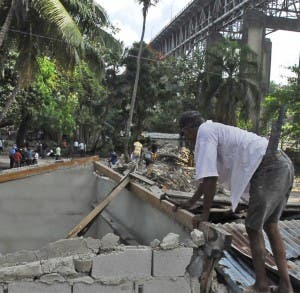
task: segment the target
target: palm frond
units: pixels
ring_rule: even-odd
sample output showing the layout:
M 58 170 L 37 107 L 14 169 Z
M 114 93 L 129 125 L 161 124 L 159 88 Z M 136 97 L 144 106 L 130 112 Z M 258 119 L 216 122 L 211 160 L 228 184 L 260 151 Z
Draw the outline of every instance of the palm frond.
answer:
M 83 42 L 83 38 L 75 22 L 68 12 L 59 0 L 37 0 L 32 3 L 33 6 L 42 18 L 46 19 L 56 27 L 58 32 L 62 35 L 63 39 L 69 44 L 76 47 L 82 47 Z
M 84 53 L 84 58 L 88 65 L 99 77 L 99 79 L 102 79 L 104 72 L 104 62 L 102 58 L 101 52 L 98 50 L 92 45 L 87 41 L 83 44 L 85 44 Z

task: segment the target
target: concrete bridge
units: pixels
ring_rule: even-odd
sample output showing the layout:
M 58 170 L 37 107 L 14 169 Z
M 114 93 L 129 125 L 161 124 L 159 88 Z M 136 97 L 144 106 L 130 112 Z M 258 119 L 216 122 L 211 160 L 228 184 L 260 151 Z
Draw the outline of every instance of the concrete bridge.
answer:
M 149 44 L 160 53 L 161 59 L 171 55 L 176 56 L 188 54 L 197 47 L 205 47 L 219 39 L 223 36 L 228 38 L 241 40 L 251 48 L 257 55 L 257 61 L 265 81 L 270 79 L 271 50 L 272 44 L 265 36 L 276 30 L 284 30 L 300 32 L 300 0 L 193 0 L 167 25 L 160 32 Z

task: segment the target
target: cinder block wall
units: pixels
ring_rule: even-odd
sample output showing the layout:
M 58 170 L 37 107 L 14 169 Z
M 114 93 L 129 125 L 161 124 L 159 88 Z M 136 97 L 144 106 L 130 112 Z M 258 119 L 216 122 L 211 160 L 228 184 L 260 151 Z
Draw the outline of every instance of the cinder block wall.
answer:
M 147 246 L 121 246 L 116 244 L 109 248 L 103 245 L 102 240 L 89 238 L 77 238 L 75 239 L 61 240 L 50 244 L 37 251 L 22 251 L 17 253 L 0 256 L 0 293 L 96 293 L 193 293 L 200 292 L 199 286 L 190 277 L 186 270 L 191 261 L 193 253 L 193 248 L 180 246 L 169 250 L 153 249 Z

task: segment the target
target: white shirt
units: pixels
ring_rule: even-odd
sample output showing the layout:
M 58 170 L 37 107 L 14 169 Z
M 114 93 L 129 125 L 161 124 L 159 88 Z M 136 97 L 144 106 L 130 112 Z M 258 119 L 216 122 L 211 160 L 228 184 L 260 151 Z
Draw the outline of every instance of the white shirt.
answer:
M 235 210 L 242 195 L 245 199 L 249 198 L 249 183 L 252 176 L 259 165 L 266 151 L 268 140 L 253 133 L 235 127 L 208 121 L 199 126 L 195 148 L 196 179 L 198 180 L 207 177 L 211 177 L 218 176 L 219 182 L 225 185 L 225 187 L 231 190 L 231 194 L 232 210 Z
M 82 143 L 79 143 L 79 148 L 80 150 L 84 150 L 85 146 L 84 143 L 80 142 Z

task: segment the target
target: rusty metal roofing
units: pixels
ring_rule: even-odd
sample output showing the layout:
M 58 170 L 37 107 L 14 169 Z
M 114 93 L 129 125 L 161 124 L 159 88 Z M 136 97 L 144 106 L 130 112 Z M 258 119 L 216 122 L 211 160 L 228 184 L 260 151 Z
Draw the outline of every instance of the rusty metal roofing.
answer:
M 300 283 L 300 220 L 292 220 L 290 221 L 283 221 L 279 223 L 279 225 L 282 237 L 285 244 L 288 263 L 289 274 L 298 286 Z M 216 226 L 222 228 L 233 235 L 231 248 L 232 247 L 234 252 L 247 257 L 251 259 L 250 247 L 247 235 L 244 224 L 238 223 L 228 223 L 224 224 L 217 224 Z M 237 270 L 235 269 L 236 265 L 232 258 L 225 254 L 225 258 L 222 260 L 221 264 L 229 266 L 230 270 L 228 272 L 234 280 L 236 277 L 236 273 L 238 270 L 239 274 L 245 275 L 246 271 L 240 268 Z M 271 251 L 270 244 L 266 236 L 264 234 L 267 252 L 266 255 L 266 265 L 271 271 L 276 272 L 277 270 Z M 248 283 L 242 278 L 244 283 Z
M 225 278 L 227 283 L 232 289 L 237 287 L 241 288 L 251 286 L 255 281 L 255 276 L 253 270 L 250 269 L 245 262 L 242 261 L 238 256 L 234 256 L 228 252 L 226 250 L 224 253 L 224 257 L 220 260 L 218 265 L 217 267 L 217 271 L 222 274 L 224 278 Z

